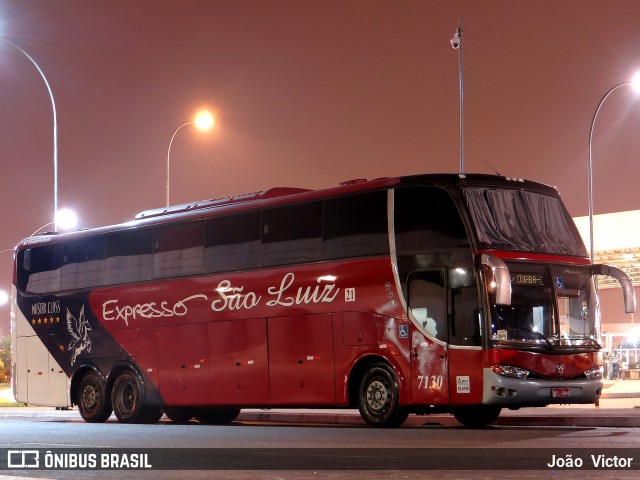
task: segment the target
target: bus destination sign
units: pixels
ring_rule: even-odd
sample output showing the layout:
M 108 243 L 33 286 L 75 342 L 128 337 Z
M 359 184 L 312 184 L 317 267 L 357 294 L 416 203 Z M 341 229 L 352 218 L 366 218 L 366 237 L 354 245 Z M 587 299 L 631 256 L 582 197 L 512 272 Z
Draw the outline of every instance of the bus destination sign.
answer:
M 543 274 L 527 273 L 511 273 L 511 281 L 512 285 L 525 286 L 529 285 L 538 286 L 544 286 L 543 278 Z

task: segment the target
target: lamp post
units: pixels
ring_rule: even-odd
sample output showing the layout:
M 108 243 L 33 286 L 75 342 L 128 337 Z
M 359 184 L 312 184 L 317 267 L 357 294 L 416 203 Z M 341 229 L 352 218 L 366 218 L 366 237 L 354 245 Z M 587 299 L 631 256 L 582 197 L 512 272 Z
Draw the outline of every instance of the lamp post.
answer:
M 49 222 L 35 230 L 29 237 L 32 237 L 45 228 L 51 225 L 56 225 L 56 228 L 59 228 L 63 230 L 70 230 L 74 229 L 77 225 L 77 215 L 73 210 L 69 209 L 62 209 L 56 212 L 55 219 L 53 222 Z
M 184 123 L 177 127 L 172 136 L 169 143 L 167 154 L 166 181 L 166 206 L 169 207 L 170 203 L 170 155 L 172 143 L 176 135 L 181 128 L 192 124 L 196 126 L 199 130 L 204 131 L 211 129 L 214 125 L 215 121 L 211 113 L 207 111 L 201 111 L 196 116 L 194 120 Z
M 589 226 L 590 248 L 590 258 L 592 265 L 594 262 L 594 244 L 593 221 L 593 188 L 592 165 L 592 141 L 595 122 L 598 114 L 605 100 L 616 90 L 625 86 L 632 86 L 633 90 L 640 93 L 640 72 L 635 74 L 631 81 L 623 82 L 614 86 L 607 91 L 598 103 L 591 122 L 589 134 L 588 155 L 588 204 Z
M 57 117 L 54 97 L 51 88 L 43 71 L 34 59 L 24 50 L 13 42 L 0 37 L 0 40 L 12 46 L 18 50 L 35 66 L 42 78 L 46 86 L 51 101 L 53 113 L 53 168 L 54 172 L 53 187 L 54 192 L 53 211 L 54 220 L 52 223 L 54 226 L 55 231 L 57 231 L 57 225 L 55 218 L 58 211 L 58 169 L 57 134 Z
M 459 61 L 459 108 L 460 154 L 460 173 L 464 173 L 464 137 L 463 106 L 463 56 L 462 41 L 463 37 L 462 20 L 462 16 L 460 16 L 458 26 L 455 35 L 450 41 L 452 48 L 458 51 Z

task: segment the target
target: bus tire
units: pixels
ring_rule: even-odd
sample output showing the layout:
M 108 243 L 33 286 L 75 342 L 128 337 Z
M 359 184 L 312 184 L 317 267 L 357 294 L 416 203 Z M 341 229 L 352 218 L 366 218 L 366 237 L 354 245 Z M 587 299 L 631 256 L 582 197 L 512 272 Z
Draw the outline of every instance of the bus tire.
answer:
M 77 395 L 79 412 L 85 421 L 91 423 L 98 423 L 105 422 L 110 416 L 112 412 L 111 402 L 104 383 L 96 372 L 92 371 L 84 375 L 78 388 Z
M 230 408 L 226 409 L 210 409 L 196 410 L 194 416 L 200 423 L 207 424 L 220 424 L 229 423 L 235 420 L 238 416 L 241 409 L 237 408 Z
M 184 423 L 189 422 L 193 418 L 194 414 L 193 410 L 189 408 L 181 407 L 171 407 L 164 410 L 165 415 L 173 422 L 178 423 Z
M 408 415 L 408 410 L 399 405 L 399 387 L 397 378 L 391 368 L 385 364 L 374 364 L 365 372 L 360 383 L 359 392 L 359 410 L 362 417 L 369 425 L 376 427 L 398 427 L 405 421 Z
M 489 406 L 481 405 L 483 406 L 460 407 L 452 409 L 452 413 L 458 422 L 468 427 L 477 428 L 485 427 L 494 422 L 499 416 L 501 411 L 501 407 L 495 406 Z
M 145 419 L 142 401 L 142 394 L 140 385 L 135 374 L 129 371 L 124 371 L 118 375 L 113 385 L 111 396 L 111 401 L 114 413 L 120 422 L 125 423 L 144 423 Z

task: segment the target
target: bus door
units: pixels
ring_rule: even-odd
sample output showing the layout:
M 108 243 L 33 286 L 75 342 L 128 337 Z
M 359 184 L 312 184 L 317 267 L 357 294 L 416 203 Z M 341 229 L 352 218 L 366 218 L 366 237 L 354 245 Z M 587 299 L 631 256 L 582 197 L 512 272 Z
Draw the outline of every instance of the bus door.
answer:
M 413 404 L 429 404 L 440 405 L 449 403 L 448 368 L 448 323 L 446 291 L 446 277 L 444 268 L 424 271 L 414 271 L 409 276 L 407 297 L 409 314 L 413 317 L 411 339 L 411 383 Z

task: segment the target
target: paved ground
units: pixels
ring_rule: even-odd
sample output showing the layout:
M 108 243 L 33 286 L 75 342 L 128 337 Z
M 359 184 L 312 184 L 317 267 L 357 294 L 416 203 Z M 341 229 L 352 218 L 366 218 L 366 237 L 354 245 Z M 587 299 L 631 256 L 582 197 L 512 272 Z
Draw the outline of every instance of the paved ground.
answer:
M 599 405 L 560 405 L 541 408 L 525 408 L 515 411 L 503 410 L 495 425 L 546 426 L 590 426 L 613 427 L 640 427 L 640 380 L 618 380 L 606 382 Z M 291 423 L 360 425 L 364 424 L 357 410 L 339 409 L 244 409 L 239 416 L 240 421 Z M 17 417 L 46 417 L 81 418 L 76 410 L 58 410 L 48 407 L 2 407 L 2 402 L 12 402 L 13 398 L 10 389 L 0 389 L 0 418 Z M 410 415 L 404 426 L 436 425 L 455 426 L 461 425 L 450 415 L 444 414 L 424 416 Z

